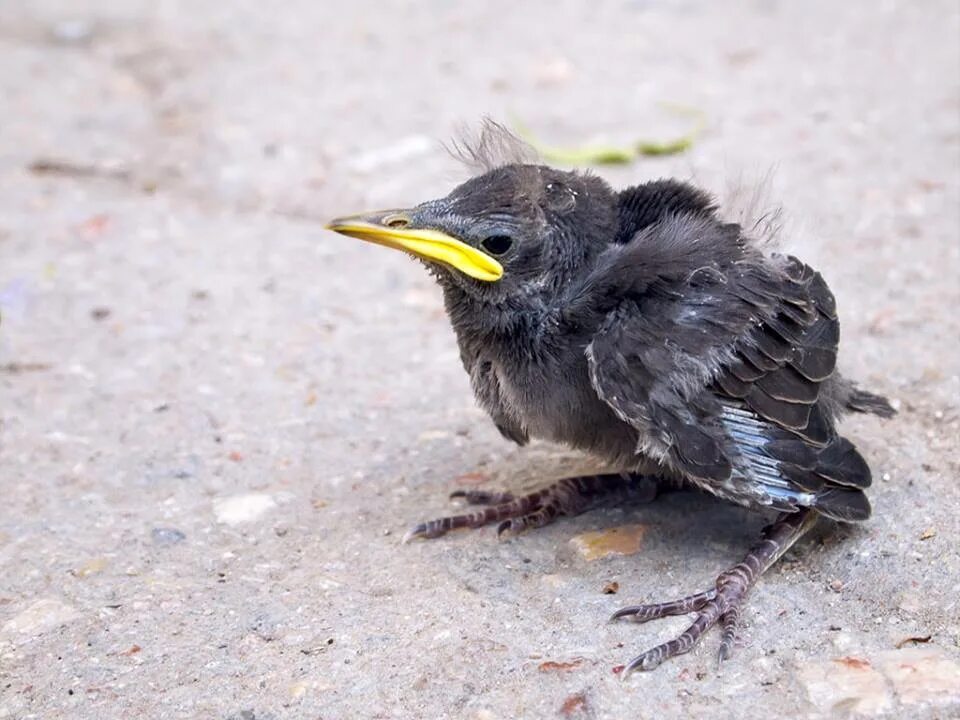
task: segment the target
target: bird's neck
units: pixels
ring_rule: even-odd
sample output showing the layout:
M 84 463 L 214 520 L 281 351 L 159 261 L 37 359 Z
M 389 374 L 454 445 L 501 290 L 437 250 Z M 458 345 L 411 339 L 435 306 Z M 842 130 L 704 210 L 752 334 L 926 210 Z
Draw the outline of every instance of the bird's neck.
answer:
M 443 284 L 445 307 L 460 346 L 485 347 L 495 353 L 502 351 L 536 354 L 538 346 L 548 342 L 558 331 L 557 323 L 558 309 L 547 303 L 542 296 L 513 296 L 501 299 L 489 299 L 477 297 L 456 286 Z

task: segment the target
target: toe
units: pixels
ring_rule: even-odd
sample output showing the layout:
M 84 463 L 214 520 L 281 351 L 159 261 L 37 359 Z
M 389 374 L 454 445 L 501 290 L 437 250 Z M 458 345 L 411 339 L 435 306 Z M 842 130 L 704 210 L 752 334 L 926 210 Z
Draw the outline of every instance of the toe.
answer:
M 706 604 L 716 598 L 717 592 L 714 588 L 707 591 L 695 594 L 673 601 L 663 603 L 636 605 L 622 608 L 614 613 L 611 617 L 611 621 L 626 617 L 630 618 L 636 622 L 641 623 L 660 618 L 670 616 L 680 615 L 701 610 Z
M 450 500 L 460 499 L 470 505 L 495 505 L 512 502 L 515 498 L 510 492 L 492 492 L 480 490 L 459 490 L 450 494 Z

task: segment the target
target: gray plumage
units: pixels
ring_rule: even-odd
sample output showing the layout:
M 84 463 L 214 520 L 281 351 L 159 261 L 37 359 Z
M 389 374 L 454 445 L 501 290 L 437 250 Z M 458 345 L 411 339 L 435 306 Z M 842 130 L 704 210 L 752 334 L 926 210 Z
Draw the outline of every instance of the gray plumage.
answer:
M 710 196 L 687 184 L 663 179 L 616 192 L 594 175 L 557 170 L 525 161 L 522 144 L 490 124 L 476 145 L 459 147 L 460 154 L 484 171 L 443 198 L 406 210 L 383 211 L 334 220 L 329 227 L 341 233 L 408 251 L 423 259 L 442 286 L 445 303 L 475 395 L 505 437 L 523 446 L 532 436 L 566 444 L 605 460 L 612 473 L 566 478 L 522 496 L 476 489 L 453 495 L 482 509 L 421 522 L 404 539 L 434 538 L 452 530 L 497 523 L 498 533 L 542 527 L 562 515 L 576 515 L 603 501 L 651 500 L 662 482 L 693 485 L 750 508 L 778 510 L 780 514 L 742 561 L 719 575 L 711 588 L 676 600 L 624 607 L 612 616 L 639 621 L 692 612 L 696 618 L 682 634 L 633 658 L 622 671 L 650 670 L 668 658 L 690 651 L 713 625 L 722 627 L 719 658 L 730 657 L 745 598 L 759 577 L 823 515 L 840 521 L 864 521 L 872 512 L 864 491 L 872 483 L 869 467 L 851 442 L 836 431 L 839 419 L 848 410 L 890 416 L 894 411 L 885 399 L 857 388 L 836 372 L 839 324 L 835 300 L 821 274 L 796 258 L 767 252 L 751 235 L 776 222 L 773 217 L 749 230 L 721 219 Z
M 888 416 L 894 411 L 884 399 L 857 389 L 835 370 L 840 327 L 834 298 L 820 274 L 796 258 L 766 253 L 738 225 L 722 222 L 709 196 L 679 181 L 657 181 L 615 192 L 598 177 L 535 165 L 507 164 L 468 181 L 446 197 L 411 210 L 412 227 L 436 228 L 483 248 L 492 237 L 507 248 L 497 256 L 506 271 L 499 283 L 482 283 L 437 263 L 431 265 L 443 288 L 445 302 L 475 394 L 504 436 L 522 445 L 532 436 L 554 441 L 594 454 L 619 470 L 658 474 L 694 484 L 721 497 L 750 507 L 794 511 L 805 506 L 838 520 L 864 520 L 871 512 L 863 490 L 870 485 L 870 470 L 850 441 L 837 434 L 836 423 L 847 410 Z

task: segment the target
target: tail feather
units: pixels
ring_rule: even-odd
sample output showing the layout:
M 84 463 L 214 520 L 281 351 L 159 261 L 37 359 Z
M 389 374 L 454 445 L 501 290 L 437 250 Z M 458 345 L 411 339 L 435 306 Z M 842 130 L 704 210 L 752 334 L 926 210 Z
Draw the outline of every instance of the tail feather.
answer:
M 780 472 L 807 491 L 814 491 L 825 483 L 860 488 L 870 487 L 872 478 L 871 471 L 865 460 L 850 441 L 839 436 L 823 449 L 812 447 L 799 438 L 791 437 L 767 442 L 763 447 L 763 453 L 779 462 Z
M 864 521 L 871 516 L 871 506 L 865 494 L 860 490 L 855 488 L 836 486 L 829 486 L 816 494 L 812 505 L 817 511 L 826 516 L 839 521 L 848 522 Z
M 894 416 L 897 412 L 890 403 L 888 399 L 880 395 L 855 388 L 846 403 L 847 408 L 852 411 L 877 415 L 884 418 L 889 418 Z
M 819 453 L 814 471 L 819 475 L 841 485 L 863 488 L 870 486 L 872 479 L 871 471 L 865 460 L 850 441 L 840 436 Z

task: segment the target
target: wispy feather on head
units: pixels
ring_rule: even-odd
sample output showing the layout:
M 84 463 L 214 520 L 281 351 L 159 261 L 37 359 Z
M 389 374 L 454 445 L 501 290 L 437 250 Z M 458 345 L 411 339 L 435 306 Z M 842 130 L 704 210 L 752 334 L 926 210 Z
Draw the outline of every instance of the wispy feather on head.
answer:
M 479 130 L 475 131 L 465 125 L 460 127 L 455 136 L 445 147 L 452 156 L 477 174 L 510 164 L 530 164 L 539 162 L 538 154 L 533 147 L 518 137 L 505 126 L 486 116 L 481 122 Z

